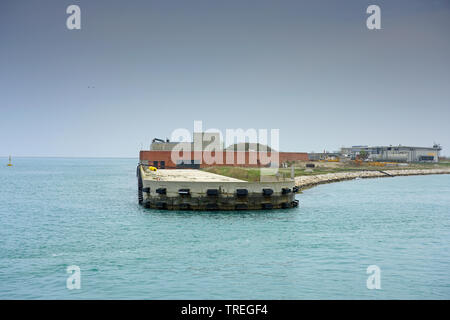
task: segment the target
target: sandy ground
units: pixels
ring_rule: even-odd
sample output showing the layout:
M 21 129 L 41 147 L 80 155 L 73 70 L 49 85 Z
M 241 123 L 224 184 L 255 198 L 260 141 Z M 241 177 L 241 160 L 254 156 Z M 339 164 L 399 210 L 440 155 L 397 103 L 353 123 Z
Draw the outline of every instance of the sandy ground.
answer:
M 155 172 L 146 170 L 145 173 L 144 179 L 158 180 L 165 181 L 186 181 L 199 182 L 197 181 L 206 182 L 245 182 L 245 181 L 212 173 L 200 170 L 190 169 L 159 169 Z

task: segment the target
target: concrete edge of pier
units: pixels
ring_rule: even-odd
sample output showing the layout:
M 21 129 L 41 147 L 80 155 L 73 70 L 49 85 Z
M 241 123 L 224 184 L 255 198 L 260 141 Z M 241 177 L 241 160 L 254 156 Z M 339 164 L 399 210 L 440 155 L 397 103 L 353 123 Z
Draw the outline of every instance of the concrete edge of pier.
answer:
M 295 198 L 295 194 L 298 190 L 295 186 L 295 179 L 282 179 L 278 181 L 267 181 L 249 182 L 193 169 L 183 170 L 174 169 L 151 171 L 138 165 L 137 175 L 138 179 L 138 191 L 139 203 L 148 208 L 174 210 L 203 210 L 207 211 L 218 210 L 263 210 L 292 208 L 298 206 L 298 202 Z

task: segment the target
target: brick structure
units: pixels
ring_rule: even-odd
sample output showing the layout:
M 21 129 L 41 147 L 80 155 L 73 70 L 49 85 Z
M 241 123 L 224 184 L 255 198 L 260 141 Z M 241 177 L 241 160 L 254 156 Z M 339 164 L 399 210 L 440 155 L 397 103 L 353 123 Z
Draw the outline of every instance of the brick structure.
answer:
M 212 166 L 226 166 L 249 167 L 264 167 L 269 165 L 276 157 L 275 152 L 271 152 L 239 151 L 224 151 L 218 152 L 198 151 L 184 152 L 182 151 L 172 160 L 172 151 L 160 151 L 154 150 L 140 152 L 140 163 L 147 164 L 160 168 L 180 168 L 187 167 L 202 168 Z M 307 153 L 299 152 L 278 152 L 278 159 L 279 165 L 289 161 L 309 161 Z

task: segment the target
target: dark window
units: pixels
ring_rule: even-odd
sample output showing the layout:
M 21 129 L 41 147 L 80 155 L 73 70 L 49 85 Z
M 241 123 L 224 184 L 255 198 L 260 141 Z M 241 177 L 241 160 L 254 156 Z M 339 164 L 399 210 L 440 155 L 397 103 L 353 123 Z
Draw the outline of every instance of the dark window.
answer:
M 200 162 L 197 160 L 177 160 L 176 165 L 177 168 L 184 168 L 199 169 L 200 167 Z
M 160 161 L 160 168 L 163 169 L 165 168 L 165 161 Z

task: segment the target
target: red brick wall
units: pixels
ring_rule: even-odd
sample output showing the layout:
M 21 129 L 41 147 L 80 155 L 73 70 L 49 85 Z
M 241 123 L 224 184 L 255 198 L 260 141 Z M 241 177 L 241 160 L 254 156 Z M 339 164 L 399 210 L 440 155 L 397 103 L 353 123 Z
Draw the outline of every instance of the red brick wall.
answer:
M 264 166 L 270 162 L 271 152 L 258 154 L 257 152 L 222 152 L 222 161 L 220 161 L 220 154 L 216 155 L 215 151 L 202 154 L 202 152 L 198 152 L 190 151 L 190 160 L 199 160 L 203 158 L 199 167 L 218 166 L 228 166 L 255 167 Z M 165 161 L 165 168 L 175 168 L 177 164 L 171 160 L 171 151 L 140 151 L 140 161 L 143 162 L 150 161 L 151 166 L 153 161 Z M 298 160 L 303 161 L 309 161 L 307 153 L 297 152 L 279 152 L 279 163 Z M 189 153 L 185 152 L 180 152 L 178 159 L 189 160 Z M 212 160 L 216 158 L 216 163 L 208 164 L 206 160 L 209 156 Z
M 279 156 L 280 160 L 280 164 L 281 163 L 288 161 L 309 161 L 308 155 L 307 153 L 299 152 L 280 152 Z

